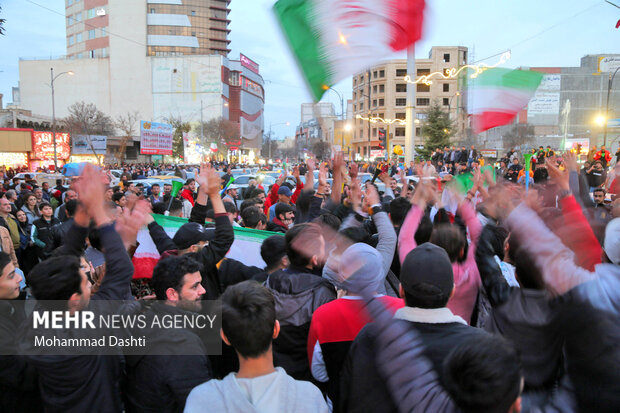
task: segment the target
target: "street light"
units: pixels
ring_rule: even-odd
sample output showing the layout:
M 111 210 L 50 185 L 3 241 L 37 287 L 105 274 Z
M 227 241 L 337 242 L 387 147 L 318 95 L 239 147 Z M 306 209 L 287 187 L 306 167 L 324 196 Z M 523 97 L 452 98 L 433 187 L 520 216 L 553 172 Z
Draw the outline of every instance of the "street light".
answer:
M 329 86 L 325 85 L 324 84 L 323 89 L 326 91 L 331 90 L 336 93 L 340 100 L 341 106 L 341 120 L 344 120 L 344 100 L 342 94 L 335 89 Z
M 59 77 L 64 74 L 66 74 L 70 76 L 74 75 L 74 71 L 68 71 L 62 72 L 54 76 L 53 68 L 50 68 L 51 89 L 52 101 L 52 134 L 54 153 L 54 160 L 55 172 L 59 171 L 58 170 L 57 159 L 57 150 L 55 121 L 55 102 L 54 85 L 54 81 Z
M 605 114 L 604 133 L 604 144 L 606 147 L 607 129 L 608 122 L 609 116 L 609 107 L 610 93 L 613 81 L 615 77 L 615 76 L 620 69 L 620 67 L 619 67 L 614 71 L 613 76 L 610 72 L 609 78 L 607 94 L 606 110 Z
M 272 140 L 271 138 L 272 130 L 272 126 L 276 126 L 283 125 L 289 126 L 290 124 L 291 123 L 287 121 L 287 122 L 278 123 L 276 124 L 272 124 L 270 121 L 269 138 L 269 158 L 267 159 L 271 159 L 271 144 Z
M 602 127 L 606 124 L 606 120 L 607 120 L 605 115 L 600 114 L 596 116 L 594 120 L 595 124 L 601 127 Z

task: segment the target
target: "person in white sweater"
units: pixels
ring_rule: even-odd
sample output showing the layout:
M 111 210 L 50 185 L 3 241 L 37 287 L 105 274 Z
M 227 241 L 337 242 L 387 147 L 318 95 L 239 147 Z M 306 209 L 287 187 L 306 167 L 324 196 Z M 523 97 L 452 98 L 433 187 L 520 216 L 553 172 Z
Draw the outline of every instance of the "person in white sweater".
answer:
M 229 374 L 222 380 L 212 379 L 194 388 L 187 399 L 184 412 L 191 413 L 211 411 L 234 412 L 292 412 L 303 413 L 328 412 L 328 407 L 319 389 L 309 382 L 296 380 L 291 377 L 280 367 L 273 367 L 272 340 L 278 336 L 280 329 L 279 323 L 276 319 L 275 299 L 269 290 L 255 281 L 245 281 L 238 284 L 228 287 L 222 296 L 222 323 L 221 336 L 225 343 L 232 346 L 238 354 L 240 368 L 238 372 Z

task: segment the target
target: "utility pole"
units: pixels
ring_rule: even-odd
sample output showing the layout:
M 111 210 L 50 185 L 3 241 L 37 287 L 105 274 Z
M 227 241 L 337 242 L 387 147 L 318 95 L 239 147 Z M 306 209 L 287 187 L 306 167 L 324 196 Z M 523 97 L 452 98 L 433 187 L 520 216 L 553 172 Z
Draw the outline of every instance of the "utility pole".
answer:
M 406 162 L 415 161 L 415 133 L 416 135 L 415 126 L 415 101 L 416 85 L 408 81 L 407 86 L 406 118 L 405 137 L 405 144 Z M 417 78 L 415 56 L 415 45 L 413 44 L 407 49 L 407 72 L 411 80 Z
M 205 144 L 204 131 L 203 112 L 203 102 L 201 99 L 201 108 L 200 113 L 201 115 L 200 119 L 201 131 L 201 142 L 203 145 L 203 152 L 205 149 Z
M 55 172 L 59 171 L 58 170 L 57 159 L 57 152 L 56 131 L 55 108 L 54 81 L 63 74 L 67 74 L 71 76 L 75 73 L 72 71 L 68 71 L 62 72 L 55 76 L 54 75 L 53 68 L 50 68 L 50 77 L 51 81 L 50 86 L 51 86 L 52 106 L 52 134 L 54 154 L 54 160 Z

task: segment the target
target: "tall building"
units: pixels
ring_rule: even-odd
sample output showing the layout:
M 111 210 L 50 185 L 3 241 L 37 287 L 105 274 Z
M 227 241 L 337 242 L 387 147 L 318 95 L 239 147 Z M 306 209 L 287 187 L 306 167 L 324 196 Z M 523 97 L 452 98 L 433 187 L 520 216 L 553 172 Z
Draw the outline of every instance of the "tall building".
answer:
M 60 119 L 68 115 L 68 108 L 76 102 L 94 103 L 98 109 L 114 118 L 137 111 L 140 119 L 163 123 L 172 118 L 194 123 L 221 117 L 240 123 L 241 139 L 239 149 L 259 148 L 263 129 L 264 83 L 257 64 L 242 54 L 238 60 L 228 59 L 228 6 L 231 0 L 153 0 L 137 1 L 115 0 L 67 0 L 67 58 L 61 59 L 19 60 L 20 80 L 19 89 L 15 95 L 19 97 L 18 106 L 44 116 L 51 116 L 52 110 L 49 82 L 51 68 L 56 76 L 68 71 L 74 74 L 60 76 L 54 81 L 56 118 Z
M 144 3 L 136 2 L 138 7 L 145 7 L 146 18 L 133 20 L 132 25 L 138 25 L 141 20 L 146 27 L 146 51 L 149 56 L 164 56 L 220 54 L 226 56 L 230 51 L 228 38 L 230 21 L 228 17 L 230 0 L 148 0 Z M 109 27 L 110 17 L 119 14 L 125 14 L 129 11 L 124 2 L 119 3 L 109 0 L 66 0 L 66 20 L 67 58 L 104 58 L 109 55 L 110 39 Z
M 367 118 L 376 117 L 384 119 L 405 119 L 406 95 L 407 83 L 403 80 L 407 73 L 407 63 L 405 59 L 397 59 L 384 62 L 365 71 L 355 74 L 352 81 L 353 91 L 353 117 L 360 116 Z M 416 124 L 426 118 L 425 112 L 434 100 L 448 112 L 456 127 L 458 136 L 464 133 L 467 123 L 467 100 L 462 92 L 465 88 L 465 83 L 461 77 L 445 79 L 433 77 L 431 86 L 422 83 L 416 84 Z M 447 71 L 467 64 L 468 51 L 466 47 L 452 46 L 454 47 L 431 47 L 428 59 L 416 59 L 416 75 L 410 75 L 412 79 L 435 72 L 447 73 Z M 378 129 L 388 126 L 380 123 L 372 124 L 365 120 L 353 119 L 354 124 L 353 137 L 353 150 L 358 158 L 369 158 L 371 148 L 379 146 Z M 405 126 L 393 124 L 390 129 L 390 144 L 405 146 Z M 420 127 L 416 126 L 416 143 L 422 143 Z

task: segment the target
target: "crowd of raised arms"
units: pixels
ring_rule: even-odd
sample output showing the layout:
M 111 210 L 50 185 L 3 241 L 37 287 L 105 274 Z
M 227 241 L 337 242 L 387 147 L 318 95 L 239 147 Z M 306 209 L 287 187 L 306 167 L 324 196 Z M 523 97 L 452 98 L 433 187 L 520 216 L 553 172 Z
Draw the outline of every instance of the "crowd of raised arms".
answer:
M 541 147 L 528 152 L 529 163 L 513 149 L 489 166 L 473 147 L 436 149 L 427 160 L 407 164 L 345 161 L 342 152 L 323 160 L 313 158 L 266 168 L 212 161 L 198 165 L 121 164 L 99 168 L 88 164 L 73 180 L 58 179 L 55 186 L 9 169 L 0 171 L 3 183 L 0 207 L 0 412 L 321 412 L 620 412 L 620 149 L 614 159 L 606 148 L 593 148 L 585 159 Z M 190 327 L 175 335 L 152 332 L 150 354 L 138 355 L 77 354 L 58 356 L 20 352 L 22 339 L 38 334 L 29 320 L 34 301 L 57 300 L 72 314 L 89 309 L 95 300 L 126 300 L 132 312 L 201 313 L 205 300 L 218 300 L 221 306 L 221 354 L 207 354 L 204 334 Z M 265 231 L 259 257 L 264 267 L 250 266 L 227 256 L 238 232 L 236 226 Z M 146 229 L 160 256 L 150 277 L 136 278 L 132 260 L 139 231 Z M 172 235 L 162 227 L 159 215 L 188 218 Z M 184 180 L 181 191 L 170 182 L 160 185 L 146 179 L 168 173 Z M 235 184 L 235 169 L 252 176 L 245 186 Z M 176 345 L 192 349 L 187 355 L 163 355 Z M 263 180 L 267 169 L 273 170 L 275 183 Z

